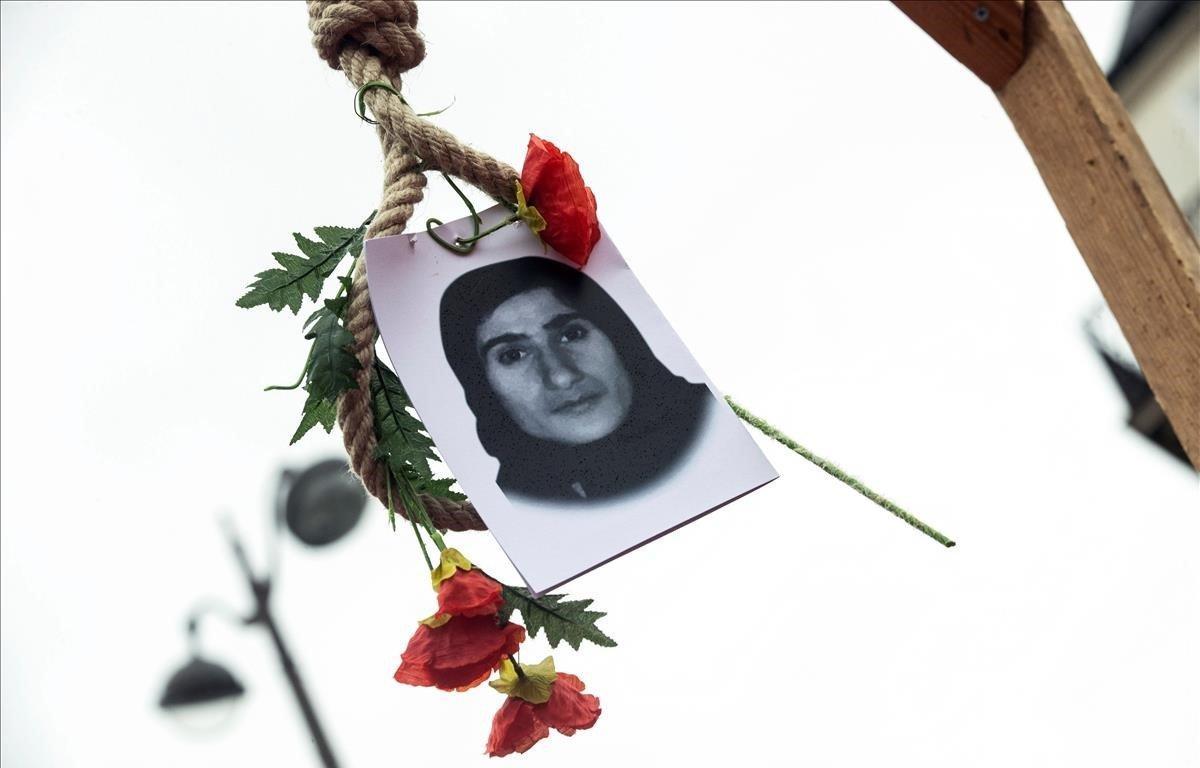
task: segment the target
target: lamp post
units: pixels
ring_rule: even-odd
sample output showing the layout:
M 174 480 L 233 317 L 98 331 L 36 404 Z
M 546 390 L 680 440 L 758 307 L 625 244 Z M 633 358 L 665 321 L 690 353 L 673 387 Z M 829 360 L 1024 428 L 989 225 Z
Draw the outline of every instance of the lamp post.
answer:
M 305 686 L 271 609 L 271 590 L 279 569 L 279 542 L 284 524 L 298 539 L 311 546 L 323 546 L 338 540 L 352 529 L 361 516 L 366 499 L 360 484 L 350 474 L 344 461 L 335 459 L 321 462 L 299 473 L 286 470 L 281 475 L 271 527 L 269 566 L 265 575 L 257 575 L 251 566 L 244 547 L 228 518 L 222 520 L 222 526 L 239 568 L 245 577 L 254 603 L 253 612 L 243 617 L 216 604 L 205 604 L 192 612 L 187 623 L 191 659 L 170 678 L 160 699 L 160 706 L 169 711 L 176 711 L 190 706 L 235 699 L 244 694 L 244 688 L 228 670 L 212 661 L 201 658 L 198 648 L 198 634 L 201 618 L 213 612 L 221 612 L 242 626 L 262 626 L 270 635 L 284 672 L 323 766 L 336 768 L 337 762 Z

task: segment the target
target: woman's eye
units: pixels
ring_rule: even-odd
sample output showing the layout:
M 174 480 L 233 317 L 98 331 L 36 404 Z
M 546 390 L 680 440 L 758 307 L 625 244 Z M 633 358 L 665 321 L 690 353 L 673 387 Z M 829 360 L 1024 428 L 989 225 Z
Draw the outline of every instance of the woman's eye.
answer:
M 515 363 L 522 359 L 526 354 L 524 350 L 517 348 L 510 348 L 500 352 L 497 356 L 497 360 L 503 365 L 510 365 Z
M 586 337 L 588 332 L 587 329 L 581 326 L 571 326 L 564 330 L 561 337 L 561 341 L 566 342 L 575 341 Z

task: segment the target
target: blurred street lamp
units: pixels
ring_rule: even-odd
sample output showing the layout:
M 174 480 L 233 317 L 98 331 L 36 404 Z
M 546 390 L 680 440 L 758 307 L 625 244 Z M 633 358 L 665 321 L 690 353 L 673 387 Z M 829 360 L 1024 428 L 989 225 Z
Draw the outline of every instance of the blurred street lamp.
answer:
M 191 661 L 173 675 L 168 682 L 160 703 L 161 707 L 168 708 L 190 704 L 206 703 L 233 697 L 240 697 L 244 692 L 244 688 L 227 669 L 194 656 Z
M 240 569 L 245 576 L 254 602 L 254 610 L 249 616 L 242 616 L 215 603 L 205 603 L 192 612 L 187 623 L 191 657 L 168 681 L 159 702 L 163 709 L 195 723 L 197 712 L 228 711 L 244 692 L 244 687 L 225 667 L 200 657 L 198 635 L 201 618 L 213 612 L 221 613 L 241 626 L 260 625 L 270 634 L 285 674 L 323 765 L 327 768 L 336 768 L 337 763 L 308 694 L 269 605 L 271 588 L 279 572 L 279 542 L 284 524 L 300 540 L 309 546 L 324 546 L 337 541 L 352 529 L 361 517 L 367 497 L 343 460 L 334 459 L 320 462 L 299 473 L 284 469 L 281 475 L 271 526 L 269 564 L 265 576 L 257 576 L 251 567 L 244 548 L 229 519 L 222 520 L 222 526 Z
M 311 546 L 323 546 L 338 540 L 352 529 L 361 517 L 365 503 L 365 495 L 361 485 L 349 472 L 346 463 L 338 458 L 319 463 L 297 475 L 285 471 L 281 487 L 291 484 L 284 492 L 283 509 L 287 527 L 301 541 Z
M 160 700 L 160 706 L 172 714 L 187 730 L 196 732 L 213 731 L 230 719 L 235 705 L 244 692 L 244 688 L 225 667 L 193 655 L 192 659 L 170 677 Z

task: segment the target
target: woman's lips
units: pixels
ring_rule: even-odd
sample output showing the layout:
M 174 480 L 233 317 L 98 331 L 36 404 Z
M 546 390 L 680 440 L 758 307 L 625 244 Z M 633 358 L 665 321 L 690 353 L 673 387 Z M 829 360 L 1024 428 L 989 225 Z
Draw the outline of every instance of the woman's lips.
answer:
M 575 415 L 583 413 L 591 409 L 596 402 L 600 399 L 602 393 L 593 393 L 567 402 L 553 409 L 553 413 L 560 414 Z

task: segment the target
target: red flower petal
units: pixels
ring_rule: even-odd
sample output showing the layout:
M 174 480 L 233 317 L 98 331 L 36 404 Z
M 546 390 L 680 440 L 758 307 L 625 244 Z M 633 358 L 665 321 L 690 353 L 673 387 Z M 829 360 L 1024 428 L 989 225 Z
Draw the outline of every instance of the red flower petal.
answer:
M 395 681 L 416 686 L 433 686 L 446 691 L 466 691 L 487 680 L 491 675 L 495 665 L 485 661 L 474 664 L 451 668 L 434 668 L 403 663 L 394 675 Z
M 562 152 L 553 144 L 545 141 L 531 133 L 526 157 L 521 174 L 521 181 L 522 187 L 527 193 L 537 187 L 541 181 L 542 175 L 550 164 L 561 162 Z
M 578 165 L 570 155 L 561 151 L 554 145 L 531 134 L 521 178 L 521 185 L 529 205 L 536 208 L 546 222 L 546 227 L 540 234 L 544 241 L 565 257 L 582 266 L 586 263 L 591 251 L 600 238 L 600 232 L 595 198 L 590 189 L 585 186 Z
M 511 697 L 506 699 L 494 717 L 487 745 L 487 755 L 495 757 L 502 757 L 514 752 L 523 753 L 539 741 L 549 735 L 549 728 L 534 715 L 533 705 L 519 698 Z
M 459 616 L 436 628 L 419 625 L 402 656 L 402 661 L 394 676 L 397 681 L 408 684 L 426 686 L 432 685 L 444 690 L 465 690 L 484 681 L 504 658 L 515 653 L 519 645 L 525 638 L 525 629 L 517 624 L 509 623 L 499 627 L 494 616 Z
M 474 616 L 495 615 L 504 601 L 500 584 L 477 569 L 460 570 L 440 585 L 438 592 L 439 612 L 456 616 Z
M 544 703 L 534 706 L 534 712 L 540 720 L 567 736 L 573 735 L 578 729 L 588 729 L 594 725 L 601 713 L 599 698 L 592 695 L 583 693 L 584 683 L 576 676 L 559 672 L 552 687 L 550 699 Z

